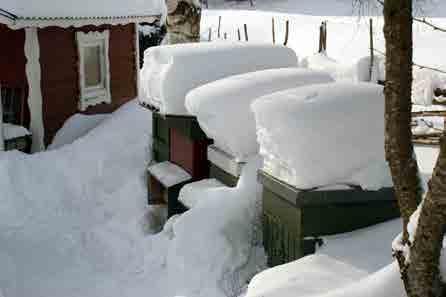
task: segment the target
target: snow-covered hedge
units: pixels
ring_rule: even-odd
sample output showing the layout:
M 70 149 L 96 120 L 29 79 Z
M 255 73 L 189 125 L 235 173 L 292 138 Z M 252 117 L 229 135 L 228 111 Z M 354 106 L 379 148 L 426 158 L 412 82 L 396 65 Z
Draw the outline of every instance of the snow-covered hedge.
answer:
M 373 189 L 392 185 L 384 154 L 384 103 L 383 88 L 375 84 L 332 83 L 327 84 L 307 86 L 267 95 L 254 102 L 252 106 L 256 119 L 258 139 L 260 144 L 260 152 L 264 157 L 264 169 L 275 176 L 299 188 L 310 188 L 341 183 L 356 184 L 368 189 Z
M 141 74 L 141 81 L 142 101 L 160 109 L 160 113 L 171 114 L 187 114 L 184 103 L 187 92 L 206 83 L 232 75 L 266 69 L 286 67 L 296 67 L 298 62 L 296 55 L 293 50 L 282 46 L 276 46 L 268 44 L 229 43 L 212 42 L 214 43 L 196 43 L 160 46 L 150 48 L 145 52 L 143 68 Z
M 256 137 L 255 119 L 250 107 L 251 103 L 260 96 L 291 88 L 311 84 L 332 82 L 330 75 L 324 72 L 298 68 L 282 68 L 265 70 L 237 75 L 215 81 L 197 88 L 188 93 L 186 100 L 186 107 L 190 114 L 197 116 L 200 126 L 209 137 L 213 139 L 217 146 L 235 157 L 239 161 L 244 161 L 247 156 L 257 153 L 259 148 Z

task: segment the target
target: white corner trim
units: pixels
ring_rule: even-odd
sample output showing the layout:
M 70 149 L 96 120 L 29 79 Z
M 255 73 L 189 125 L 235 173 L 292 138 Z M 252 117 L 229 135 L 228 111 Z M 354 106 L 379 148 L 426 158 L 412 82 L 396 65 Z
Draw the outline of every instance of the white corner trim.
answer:
M 27 61 L 26 66 L 26 73 L 29 91 L 28 98 L 28 103 L 31 117 L 30 122 L 30 130 L 32 134 L 32 152 L 37 152 L 45 149 L 44 142 L 44 130 L 42 110 L 43 102 L 41 88 L 41 81 L 40 52 L 40 48 L 38 39 L 37 28 L 25 28 L 25 43 L 24 48 L 25 56 Z
M 86 32 L 88 33 L 80 32 L 76 32 L 76 37 L 79 59 L 78 69 L 79 73 L 79 84 L 80 88 L 79 107 L 80 111 L 85 111 L 89 106 L 93 106 L 102 103 L 111 103 L 110 71 L 109 50 L 109 37 L 110 33 L 108 29 L 101 32 L 97 31 Z M 88 87 L 85 84 L 85 67 L 84 62 L 85 60 L 83 48 L 89 46 L 96 46 L 100 48 L 101 77 L 101 81 L 98 86 Z
M 135 56 L 136 64 L 135 62 L 136 70 L 136 98 L 140 99 L 140 70 L 141 72 L 140 65 L 140 56 L 139 37 L 139 25 L 138 23 L 134 23 L 135 33 Z

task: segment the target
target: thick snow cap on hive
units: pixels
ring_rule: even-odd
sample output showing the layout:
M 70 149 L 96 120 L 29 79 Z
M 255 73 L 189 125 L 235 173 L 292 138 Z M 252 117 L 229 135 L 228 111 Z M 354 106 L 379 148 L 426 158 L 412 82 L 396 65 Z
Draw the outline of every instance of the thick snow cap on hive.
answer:
M 341 183 L 359 185 L 365 189 L 377 189 L 391 185 L 391 180 L 384 153 L 384 103 L 383 88 L 378 85 L 366 83 L 333 83 L 301 87 L 264 96 L 253 103 L 252 107 L 256 118 L 258 140 L 260 144 L 260 154 L 264 156 L 264 170 L 273 175 L 298 188 L 305 189 Z
M 204 132 L 213 140 L 217 147 L 234 156 L 238 162 L 245 160 L 247 156 L 257 153 L 259 148 L 256 136 L 256 129 L 254 115 L 250 108 L 253 101 L 261 96 L 284 90 L 310 84 L 333 82 L 330 74 L 320 71 L 298 68 L 281 68 L 279 69 L 271 69 L 247 73 L 228 77 L 199 87 L 188 93 L 185 105 L 190 114 L 196 116 Z
M 164 114 L 188 115 L 184 104 L 186 94 L 191 90 L 201 85 L 232 75 L 266 69 L 288 67 L 296 67 L 298 62 L 295 52 L 287 47 L 264 44 L 246 43 L 213 42 L 209 43 L 192 43 L 152 47 L 145 51 L 143 68 L 141 74 L 141 90 L 143 103 L 156 107 Z

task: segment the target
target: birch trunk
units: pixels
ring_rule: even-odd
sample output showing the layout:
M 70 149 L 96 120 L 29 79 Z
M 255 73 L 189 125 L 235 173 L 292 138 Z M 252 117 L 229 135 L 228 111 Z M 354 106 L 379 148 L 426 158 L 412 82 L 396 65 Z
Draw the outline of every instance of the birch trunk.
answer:
M 198 0 L 166 0 L 167 9 L 168 13 L 166 21 L 167 33 L 165 39 L 163 40 L 163 44 L 170 44 L 194 42 L 199 42 L 200 40 L 201 7 Z

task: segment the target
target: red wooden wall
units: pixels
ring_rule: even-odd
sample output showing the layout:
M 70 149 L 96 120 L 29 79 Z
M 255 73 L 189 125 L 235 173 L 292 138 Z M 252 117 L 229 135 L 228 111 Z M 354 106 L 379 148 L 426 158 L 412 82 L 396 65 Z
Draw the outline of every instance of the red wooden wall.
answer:
M 68 28 L 50 27 L 38 30 L 38 34 L 40 46 L 40 59 L 42 75 L 43 116 L 45 131 L 45 143 L 49 144 L 57 131 L 70 116 L 78 112 L 79 85 L 78 76 L 78 58 L 75 31 L 93 31 L 110 30 L 110 40 L 109 49 L 111 90 L 112 104 L 101 104 L 89 108 L 84 112 L 88 114 L 105 113 L 113 111 L 126 102 L 136 97 L 137 91 L 136 79 L 137 73 L 137 68 L 135 56 L 135 34 L 133 24 L 126 25 L 112 26 L 104 25 L 99 27 L 87 26 L 80 28 Z

